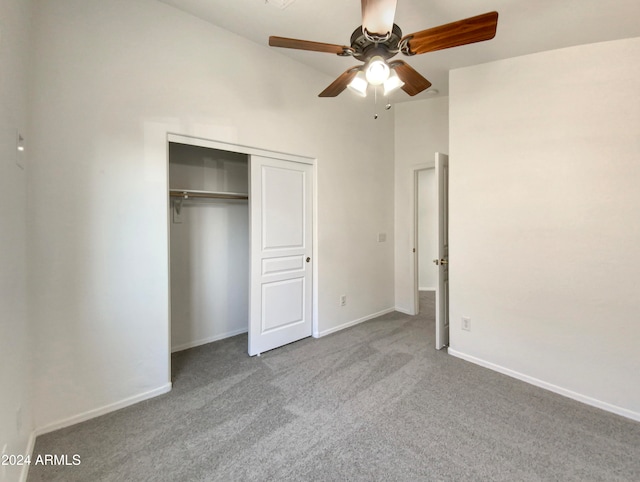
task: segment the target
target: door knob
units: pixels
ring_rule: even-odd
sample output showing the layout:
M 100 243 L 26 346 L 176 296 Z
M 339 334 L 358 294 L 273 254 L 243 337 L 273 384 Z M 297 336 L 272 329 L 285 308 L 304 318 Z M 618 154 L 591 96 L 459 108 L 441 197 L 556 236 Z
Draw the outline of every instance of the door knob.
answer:
M 440 264 L 440 260 L 438 259 L 434 259 L 433 262 L 435 265 L 439 265 Z
M 311 259 L 310 257 L 307 257 L 306 260 L 307 263 L 309 263 Z
M 448 259 L 440 258 L 442 259 L 435 259 L 433 260 L 434 264 L 439 265 L 448 265 Z

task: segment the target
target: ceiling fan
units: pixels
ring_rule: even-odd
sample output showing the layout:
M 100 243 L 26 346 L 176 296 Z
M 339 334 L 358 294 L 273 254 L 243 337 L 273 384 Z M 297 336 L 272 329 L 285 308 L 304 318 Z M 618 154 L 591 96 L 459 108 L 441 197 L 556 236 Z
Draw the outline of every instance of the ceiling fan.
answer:
M 401 87 L 408 95 L 413 96 L 430 87 L 431 83 L 408 64 L 401 60 L 388 61 L 399 53 L 410 56 L 493 39 L 496 33 L 498 13 L 494 11 L 403 36 L 400 27 L 394 23 L 397 0 L 361 0 L 362 14 L 362 25 L 352 33 L 349 46 L 309 41 L 273 36 L 269 37 L 269 46 L 338 54 L 340 56 L 351 56 L 364 63 L 347 70 L 342 74 L 321 93 L 318 97 L 335 97 L 348 87 L 360 95 L 366 96 L 368 85 L 383 85 L 385 95 Z

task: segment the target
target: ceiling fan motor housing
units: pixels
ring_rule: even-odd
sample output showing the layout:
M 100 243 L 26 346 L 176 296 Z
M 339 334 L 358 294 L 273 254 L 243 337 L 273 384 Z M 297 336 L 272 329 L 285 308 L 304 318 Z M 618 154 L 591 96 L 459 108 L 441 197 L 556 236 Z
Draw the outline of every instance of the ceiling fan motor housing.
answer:
M 399 43 L 402 37 L 402 31 L 395 23 L 392 30 L 384 41 L 378 42 L 373 41 L 370 37 L 363 32 L 362 25 L 355 29 L 351 36 L 351 47 L 353 50 L 353 57 L 365 63 L 374 56 L 380 56 L 386 60 L 396 55 L 399 51 Z

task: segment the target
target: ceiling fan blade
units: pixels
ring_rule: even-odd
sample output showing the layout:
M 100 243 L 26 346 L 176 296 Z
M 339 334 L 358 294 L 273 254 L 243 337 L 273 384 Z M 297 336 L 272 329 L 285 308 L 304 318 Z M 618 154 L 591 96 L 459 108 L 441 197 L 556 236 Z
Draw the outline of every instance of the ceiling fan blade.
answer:
M 393 29 L 397 0 L 361 0 L 362 12 L 362 21 L 363 33 L 365 30 L 369 33 L 378 36 L 384 36 Z
M 319 95 L 319 97 L 335 97 L 345 90 L 350 82 L 351 82 L 356 75 L 360 69 L 360 67 L 352 67 L 343 73 L 331 84 L 322 92 Z
M 405 84 L 401 87 L 408 95 L 413 96 L 430 87 L 432 84 L 418 72 L 402 60 L 390 62 L 389 67 L 394 69 L 398 76 Z
M 478 42 L 492 39 L 496 33 L 498 17 L 498 12 L 494 11 L 425 30 L 405 36 L 401 41 L 402 52 L 408 55 L 420 54 Z
M 346 46 L 342 46 L 335 44 L 331 44 L 288 38 L 273 36 L 269 36 L 269 45 L 273 47 L 277 47 L 303 50 L 320 52 L 342 54 L 346 51 L 352 50 L 351 48 Z

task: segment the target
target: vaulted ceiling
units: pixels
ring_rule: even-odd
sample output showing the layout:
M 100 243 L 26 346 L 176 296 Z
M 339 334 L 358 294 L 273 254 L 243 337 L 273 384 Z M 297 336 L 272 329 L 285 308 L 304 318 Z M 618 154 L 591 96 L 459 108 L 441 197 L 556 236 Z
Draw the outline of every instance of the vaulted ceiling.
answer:
M 451 69 L 548 50 L 583 44 L 640 36 L 640 0 L 458 0 L 398 0 L 395 21 L 406 34 L 495 10 L 499 12 L 497 35 L 493 40 L 411 57 L 400 56 L 431 82 L 440 95 L 448 94 L 448 73 Z M 262 45 L 268 46 L 268 36 L 273 35 L 349 46 L 350 35 L 361 23 L 361 3 L 357 0 L 295 0 L 282 9 L 264 0 L 159 0 Z M 352 58 L 323 53 L 285 49 L 274 49 L 280 53 L 335 78 L 350 67 L 360 63 Z M 423 93 L 411 98 L 401 92 L 394 94 L 396 102 L 424 98 L 429 94 Z M 289 0 L 268 0 L 277 5 Z M 549 80 L 553 78 L 554 72 L 547 72 Z M 212 45 L 212 56 L 216 51 Z

